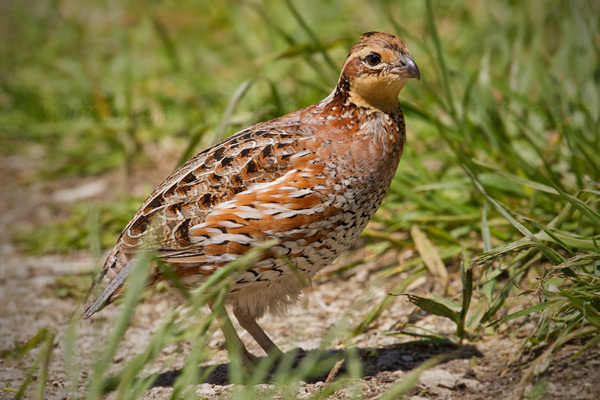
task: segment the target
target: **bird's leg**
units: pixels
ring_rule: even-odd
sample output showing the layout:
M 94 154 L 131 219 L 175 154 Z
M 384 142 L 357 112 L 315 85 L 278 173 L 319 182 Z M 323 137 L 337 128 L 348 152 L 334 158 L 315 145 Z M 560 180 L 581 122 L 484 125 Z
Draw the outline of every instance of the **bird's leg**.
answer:
M 236 318 L 241 326 L 251 335 L 267 354 L 278 358 L 282 356 L 282 352 L 268 336 L 258 324 L 253 316 L 242 313 L 234 307 L 233 311 Z
M 258 358 L 248 351 L 238 335 L 228 315 L 227 311 L 223 308 L 223 312 L 217 312 L 216 315 L 218 321 L 225 338 L 229 353 L 231 359 L 231 353 L 230 349 L 234 346 L 238 348 L 242 363 L 245 368 L 250 369 L 254 367 L 258 362 Z M 215 312 L 212 301 L 208 303 L 209 307 L 213 313 Z

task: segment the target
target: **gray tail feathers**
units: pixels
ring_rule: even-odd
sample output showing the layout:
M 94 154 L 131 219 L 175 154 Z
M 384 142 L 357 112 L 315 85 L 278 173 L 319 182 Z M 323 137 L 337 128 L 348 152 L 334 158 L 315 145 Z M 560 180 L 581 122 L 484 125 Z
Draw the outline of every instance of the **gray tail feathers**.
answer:
M 121 288 L 133 269 L 135 264 L 134 260 L 132 260 L 127 263 L 109 283 L 99 296 L 92 300 L 86 302 L 87 307 L 81 319 L 87 319 L 110 303 L 113 295 Z M 97 284 L 101 282 L 106 273 L 106 269 L 100 273 L 98 278 L 90 290 L 89 297 L 93 298 L 93 294 L 92 292 Z

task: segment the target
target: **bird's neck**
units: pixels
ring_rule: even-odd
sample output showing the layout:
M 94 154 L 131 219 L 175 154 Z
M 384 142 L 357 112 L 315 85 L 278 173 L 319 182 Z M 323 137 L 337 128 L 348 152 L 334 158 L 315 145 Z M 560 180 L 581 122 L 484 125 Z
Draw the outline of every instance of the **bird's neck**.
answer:
M 396 115 L 400 109 L 398 98 L 398 94 L 406 82 L 404 81 L 396 81 L 386 85 L 381 85 L 378 80 L 366 78 L 359 81 L 351 81 L 344 75 L 342 75 L 334 92 L 334 99 L 346 106 L 352 105 L 358 107 L 383 112 L 390 115 Z

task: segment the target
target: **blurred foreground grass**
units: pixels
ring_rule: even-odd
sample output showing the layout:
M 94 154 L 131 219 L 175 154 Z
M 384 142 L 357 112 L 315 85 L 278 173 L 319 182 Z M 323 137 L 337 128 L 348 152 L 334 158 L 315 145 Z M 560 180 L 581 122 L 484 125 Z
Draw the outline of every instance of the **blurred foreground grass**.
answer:
M 534 323 L 523 345 L 547 349 L 530 367 L 540 364 L 566 340 L 578 340 L 583 349 L 600 343 L 600 63 L 599 6 L 597 2 L 386 2 L 333 1 L 281 2 L 128 2 L 100 1 L 85 5 L 74 2 L 14 2 L 3 3 L 0 68 L 0 152 L 40 158 L 42 166 L 35 179 L 60 179 L 66 176 L 88 176 L 116 170 L 129 171 L 134 165 L 150 165 L 149 146 L 175 141 L 181 155 L 170 161 L 173 168 L 199 150 L 252 123 L 278 116 L 318 101 L 331 90 L 348 49 L 365 30 L 391 31 L 405 38 L 422 72 L 422 82 L 410 82 L 401 95 L 407 121 L 409 142 L 386 201 L 364 236 L 373 259 L 388 251 L 415 250 L 407 261 L 381 268 L 378 278 L 398 280 L 398 288 L 372 310 L 361 324 L 342 335 L 350 344 L 352 336 L 364 331 L 398 295 L 423 274 L 433 274 L 438 290 L 428 299 L 412 296 L 408 299 L 427 311 L 452 319 L 457 325 L 456 336 L 448 338 L 405 324 L 386 334 L 411 335 L 428 340 L 457 342 L 508 332 L 495 330 L 516 318 Z M 71 219 L 41 228 L 44 234 L 22 236 L 29 249 L 65 250 L 110 244 L 130 215 L 131 207 L 104 206 L 90 214 L 85 204 L 74 208 Z M 160 349 L 172 341 L 205 336 L 210 322 L 203 321 L 177 332 L 174 314 L 163 321 L 164 332 L 116 378 L 120 393 L 138 396 L 154 377 L 133 380 Z M 175 383 L 174 397 L 191 396 L 185 385 L 202 381 L 195 368 L 207 355 L 198 348 Z M 110 359 L 106 357 L 90 378 L 90 398 L 101 396 Z M 311 365 L 293 374 L 284 369 L 273 379 L 284 387 L 307 375 Z M 351 366 L 338 382 L 361 376 L 357 357 L 348 355 Z M 507 314 L 518 295 L 529 297 L 529 307 Z M 258 395 L 250 387 L 235 394 L 247 398 Z M 124 329 L 130 316 L 126 309 L 119 329 Z M 119 340 L 112 340 L 107 354 L 113 354 Z M 250 377 L 248 382 L 260 382 L 266 372 L 261 376 Z M 460 285 L 451 285 L 460 276 Z

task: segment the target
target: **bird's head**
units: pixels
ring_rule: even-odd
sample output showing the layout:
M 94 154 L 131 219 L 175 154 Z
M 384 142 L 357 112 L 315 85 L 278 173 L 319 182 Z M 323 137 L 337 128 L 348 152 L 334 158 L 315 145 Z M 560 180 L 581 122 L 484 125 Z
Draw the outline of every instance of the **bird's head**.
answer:
M 363 34 L 359 42 L 353 46 L 344 64 L 338 85 L 337 90 L 347 96 L 347 100 L 358 106 L 375 108 L 385 112 L 391 112 L 398 107 L 398 94 L 403 87 L 410 78 L 420 79 L 419 69 L 411 57 L 409 50 L 401 39 L 394 35 L 380 32 L 369 32 Z

